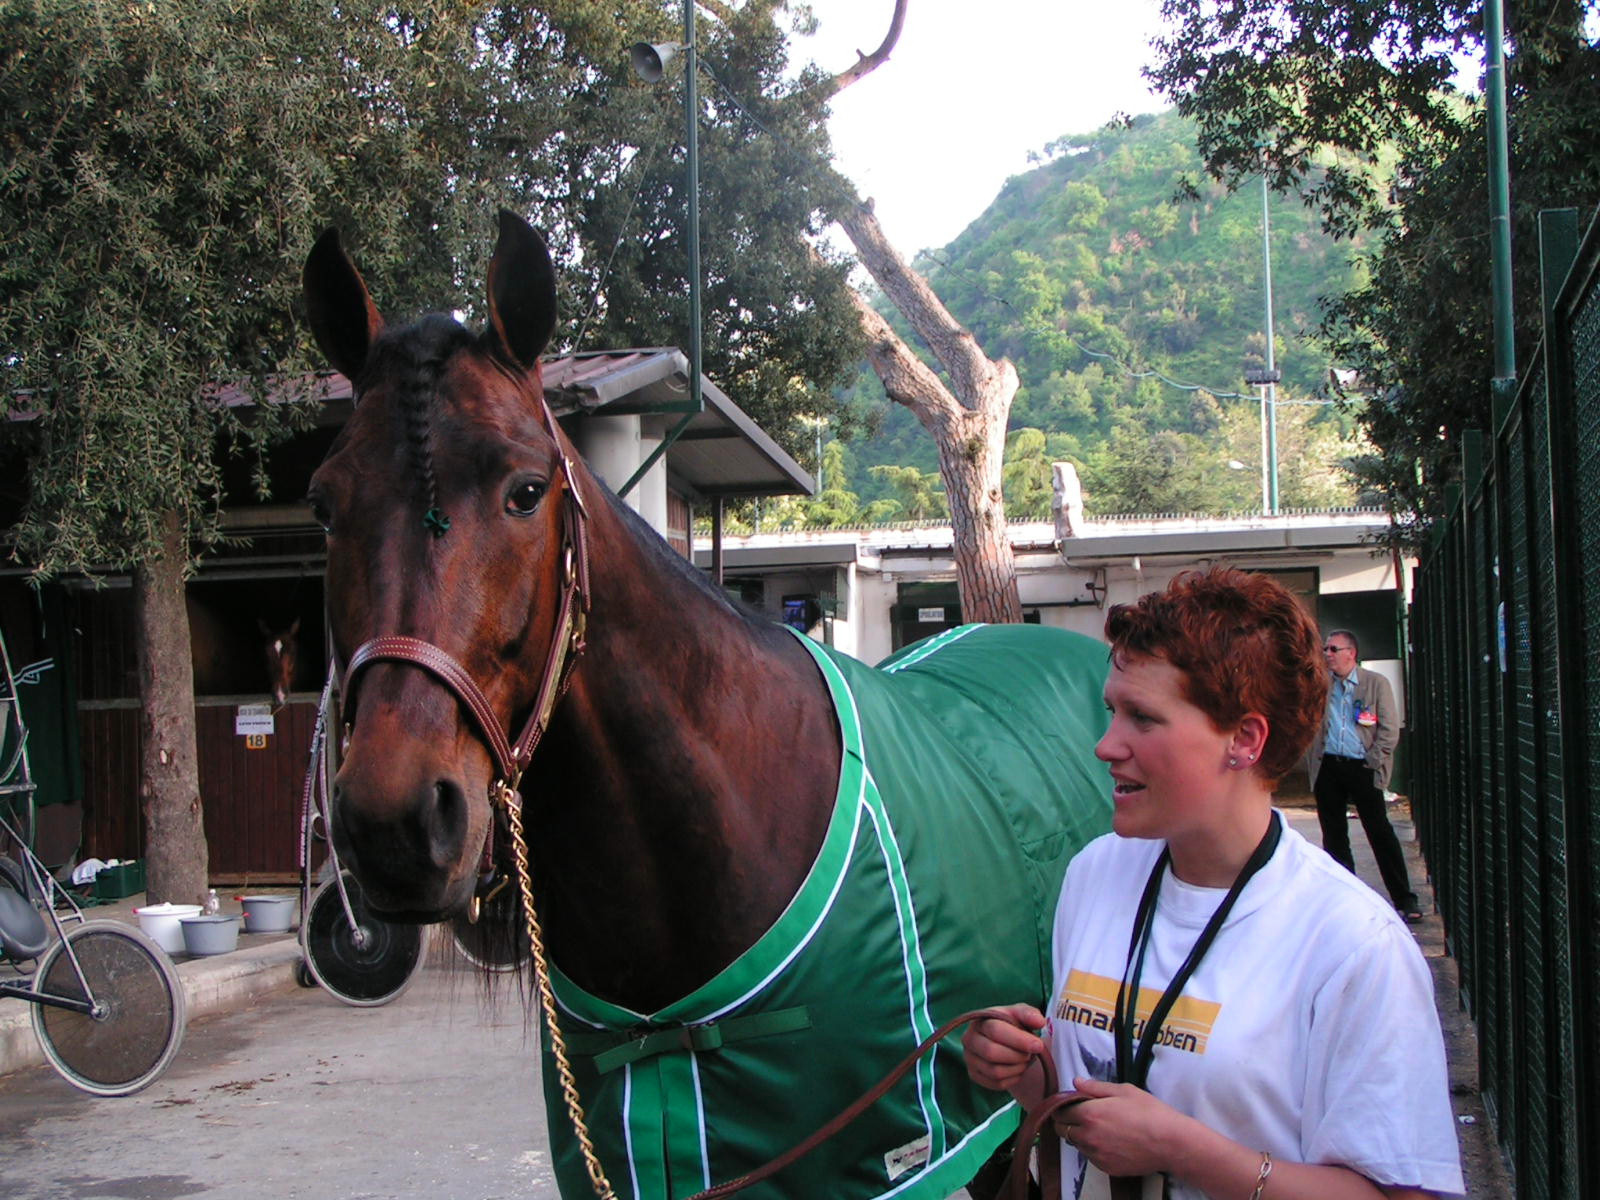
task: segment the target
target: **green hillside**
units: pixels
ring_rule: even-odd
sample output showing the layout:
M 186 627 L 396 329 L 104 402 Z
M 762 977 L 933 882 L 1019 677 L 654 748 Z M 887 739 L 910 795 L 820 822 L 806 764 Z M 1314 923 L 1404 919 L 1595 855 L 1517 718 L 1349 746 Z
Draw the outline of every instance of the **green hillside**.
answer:
M 1232 195 L 1203 177 L 1190 123 L 1170 112 L 1054 142 L 1044 165 L 1009 180 L 986 211 L 944 250 L 921 255 L 918 262 L 945 303 L 992 357 L 1010 357 L 1022 381 L 1009 422 L 1013 431 L 1034 430 L 1017 449 L 1021 454 L 1074 459 L 1083 472 L 1091 510 L 1243 509 L 1260 505 L 1259 411 L 1243 370 L 1264 365 L 1261 198 L 1253 186 Z M 1318 320 L 1318 297 L 1347 289 L 1356 281 L 1355 244 L 1334 242 L 1319 229 L 1316 215 L 1293 198 L 1273 197 L 1270 205 L 1275 327 L 1280 400 L 1312 400 L 1324 382 L 1329 364 L 1306 337 Z M 876 434 L 848 442 L 843 457 L 850 487 L 866 500 L 897 494 L 888 473 L 870 468 L 890 464 L 936 471 L 934 444 L 908 412 L 886 401 L 875 377 L 865 367 L 850 396 L 852 409 L 879 422 Z M 1329 405 L 1280 408 L 1280 475 L 1285 506 L 1348 503 L 1354 498 L 1329 468 L 1347 446 L 1348 423 Z M 1019 461 L 1007 473 L 1011 509 L 1035 510 L 1048 500 L 1048 475 Z M 1251 394 L 1241 401 L 1162 382 L 1154 373 L 1209 389 Z M 1198 200 L 1174 198 L 1185 176 L 1199 182 Z M 899 315 L 880 303 L 904 336 Z

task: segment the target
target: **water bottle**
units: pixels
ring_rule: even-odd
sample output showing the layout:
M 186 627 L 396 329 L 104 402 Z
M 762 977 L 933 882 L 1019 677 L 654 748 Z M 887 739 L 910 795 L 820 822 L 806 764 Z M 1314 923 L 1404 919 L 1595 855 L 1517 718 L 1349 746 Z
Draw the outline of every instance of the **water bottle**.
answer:
M 204 905 L 204 911 L 205 915 L 216 915 L 219 911 L 220 906 L 218 896 L 215 888 L 209 889 L 207 898 Z

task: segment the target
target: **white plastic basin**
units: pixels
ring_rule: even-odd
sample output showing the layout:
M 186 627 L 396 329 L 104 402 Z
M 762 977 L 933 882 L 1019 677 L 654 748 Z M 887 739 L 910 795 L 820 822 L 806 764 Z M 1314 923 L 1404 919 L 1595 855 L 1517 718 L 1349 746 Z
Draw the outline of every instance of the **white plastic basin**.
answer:
M 134 910 L 142 931 L 169 954 L 180 954 L 185 952 L 185 943 L 180 919 L 200 915 L 201 905 L 161 903 L 156 905 L 147 905 Z

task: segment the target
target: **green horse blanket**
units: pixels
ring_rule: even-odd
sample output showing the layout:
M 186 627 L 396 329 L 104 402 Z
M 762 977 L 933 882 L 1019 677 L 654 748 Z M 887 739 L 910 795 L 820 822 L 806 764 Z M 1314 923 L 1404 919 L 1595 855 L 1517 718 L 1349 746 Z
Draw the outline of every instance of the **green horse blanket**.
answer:
M 1067 859 L 1110 825 L 1109 779 L 1091 751 L 1104 729 L 1105 646 L 1085 637 L 1042 627 L 968 625 L 910 646 L 873 668 L 802 637 L 828 684 L 843 741 L 836 806 L 817 860 L 785 913 L 753 947 L 696 992 L 655 1013 L 632 1012 L 591 996 L 554 971 L 554 985 L 592 1137 L 614 1188 L 623 1200 L 677 1200 L 747 1172 L 804 1138 L 877 1081 L 944 1021 L 968 1009 L 1025 999 L 1043 1002 L 1050 989 L 1050 923 Z M 860 1121 L 745 1196 L 941 1200 L 962 1187 L 1018 1123 L 1013 1101 L 970 1084 L 957 1039 L 947 1039 Z M 546 1049 L 544 1078 L 554 1163 L 564 1197 L 591 1193 Z

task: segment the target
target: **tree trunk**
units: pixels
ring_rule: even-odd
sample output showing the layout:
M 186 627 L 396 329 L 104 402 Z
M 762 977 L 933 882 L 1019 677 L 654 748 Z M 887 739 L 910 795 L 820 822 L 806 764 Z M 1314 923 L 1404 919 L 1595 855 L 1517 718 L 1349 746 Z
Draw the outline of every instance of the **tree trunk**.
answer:
M 135 568 L 133 582 L 141 709 L 141 761 L 140 794 L 146 829 L 147 896 L 150 902 L 202 903 L 208 887 L 208 858 L 199 785 L 192 659 L 184 577 L 188 550 L 175 512 L 163 514 L 163 550 L 159 557 Z
M 963 620 L 1013 624 L 1022 620 L 1014 557 L 1008 534 L 1002 486 L 1003 453 L 1009 410 L 1020 382 L 1009 360 L 991 361 L 983 354 L 974 337 L 952 317 L 925 282 L 889 244 L 869 206 L 854 205 L 834 215 L 855 245 L 862 263 L 937 356 L 951 378 L 955 394 L 905 344 L 883 318 L 858 294 L 853 295 L 868 343 L 868 358 L 891 399 L 910 408 L 935 440 L 951 516 L 954 556 Z

